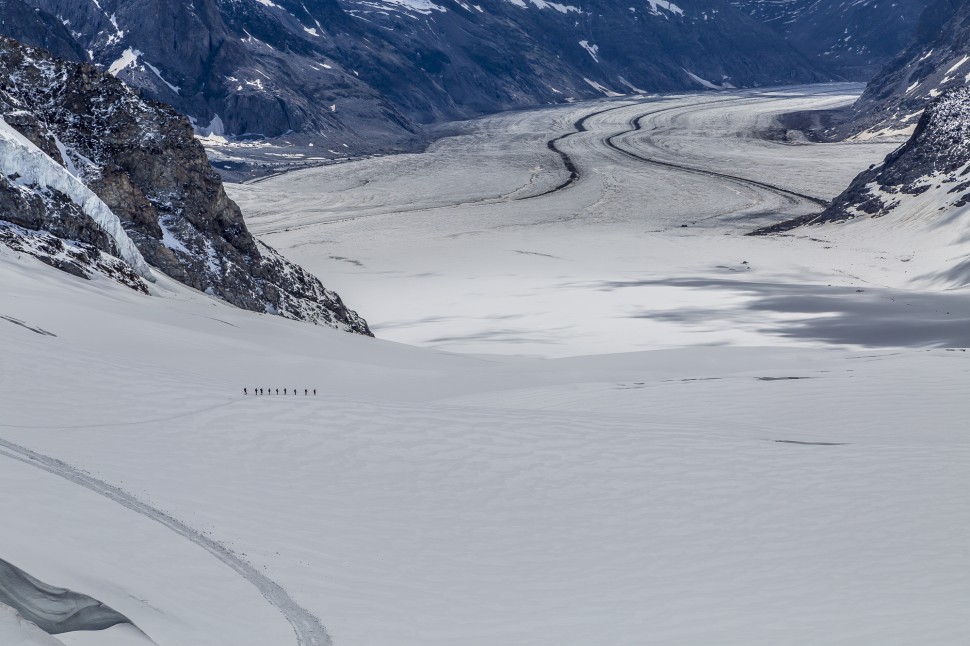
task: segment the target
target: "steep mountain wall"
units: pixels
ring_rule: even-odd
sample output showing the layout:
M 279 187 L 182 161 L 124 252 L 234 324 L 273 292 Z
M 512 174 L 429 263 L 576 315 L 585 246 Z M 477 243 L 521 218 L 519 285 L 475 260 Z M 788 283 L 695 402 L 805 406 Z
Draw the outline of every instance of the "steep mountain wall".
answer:
M 835 74 L 847 80 L 868 80 L 905 47 L 913 36 L 921 13 L 932 0 L 895 0 L 891 3 L 880 0 L 859 0 L 851 3 L 840 0 L 735 0 L 734 4 L 740 9 L 778 31 L 797 49 Z
M 489 112 L 636 91 L 676 91 L 821 81 L 830 77 L 772 30 L 721 0 L 635 0 L 621 4 L 605 0 L 575 0 L 565 4 L 534 0 L 413 0 L 179 0 L 23 0 L 66 29 L 97 65 L 192 118 L 200 131 L 244 137 L 286 137 L 297 142 L 321 141 L 320 153 L 408 149 L 424 142 L 415 124 L 470 117 Z M 41 34 L 29 41 L 43 45 Z

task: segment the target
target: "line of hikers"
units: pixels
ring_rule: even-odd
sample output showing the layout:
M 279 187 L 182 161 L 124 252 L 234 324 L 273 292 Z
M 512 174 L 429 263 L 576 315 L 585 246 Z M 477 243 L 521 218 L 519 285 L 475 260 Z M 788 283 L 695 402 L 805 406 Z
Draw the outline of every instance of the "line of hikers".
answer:
M 252 395 L 270 395 L 274 394 L 274 388 L 269 388 L 265 389 L 261 388 L 254 388 Z M 307 396 L 311 393 L 311 389 L 304 389 L 304 395 Z M 289 389 L 283 387 L 283 395 L 289 394 Z M 298 395 L 298 389 L 292 388 L 292 395 Z M 243 388 L 244 395 L 249 395 L 248 388 Z M 275 387 L 275 394 L 280 395 L 280 389 Z M 315 397 L 317 393 L 316 389 L 312 389 L 312 393 Z

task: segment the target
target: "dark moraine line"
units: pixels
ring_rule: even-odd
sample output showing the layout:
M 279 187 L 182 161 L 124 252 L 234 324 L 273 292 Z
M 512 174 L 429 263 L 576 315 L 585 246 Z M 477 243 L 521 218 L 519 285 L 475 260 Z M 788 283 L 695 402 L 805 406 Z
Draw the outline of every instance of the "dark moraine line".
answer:
M 547 141 L 547 148 L 557 154 L 561 159 L 566 169 L 570 173 L 568 178 L 559 185 L 538 194 L 517 198 L 516 201 L 524 201 L 546 196 L 567 189 L 576 183 L 580 178 L 579 170 L 571 156 L 558 146 L 559 142 L 588 131 L 587 124 L 591 118 L 610 112 L 638 105 L 638 103 L 625 103 L 627 104 L 590 113 L 577 120 L 573 125 L 574 131 Z M 687 107 L 683 105 L 677 105 L 663 108 L 640 115 L 639 119 L 670 111 Z M 707 102 L 696 105 L 708 105 L 742 100 L 743 96 Z M 635 121 L 631 123 L 632 130 L 625 131 L 613 136 L 617 137 L 628 134 L 637 130 Z M 605 140 L 608 146 L 626 154 L 626 151 L 617 148 L 610 143 L 612 136 L 609 140 Z M 657 102 L 661 99 L 651 99 L 647 101 L 638 102 L 640 105 Z
M 573 123 L 574 131 L 547 141 L 547 148 L 558 155 L 569 174 L 567 179 L 557 186 L 537 194 L 519 198 L 515 201 L 524 201 L 546 196 L 566 189 L 576 183 L 580 178 L 579 170 L 571 156 L 558 146 L 560 142 L 576 135 L 588 131 L 587 124 L 591 118 L 607 113 L 636 105 L 635 103 L 627 103 L 623 105 L 601 110 L 587 114 Z
M 638 117 L 631 122 L 631 129 L 606 138 L 604 142 L 608 147 L 630 158 L 649 164 L 664 168 L 672 169 L 702 176 L 723 179 L 749 186 L 753 186 L 771 191 L 789 199 L 799 199 L 809 201 L 824 208 L 829 206 L 829 202 L 823 199 L 794 191 L 760 181 L 676 163 L 663 161 L 637 154 L 619 146 L 615 143 L 617 139 L 643 130 L 643 119 L 658 113 L 652 112 Z M 699 104 L 700 108 L 707 104 Z

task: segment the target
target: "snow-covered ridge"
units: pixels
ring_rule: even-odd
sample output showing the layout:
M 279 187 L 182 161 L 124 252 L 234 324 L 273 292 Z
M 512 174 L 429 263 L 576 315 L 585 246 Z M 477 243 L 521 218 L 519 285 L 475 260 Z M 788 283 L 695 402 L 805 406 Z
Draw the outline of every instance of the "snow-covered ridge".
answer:
M 54 189 L 69 197 L 102 229 L 112 237 L 122 259 L 129 263 L 137 274 L 149 281 L 155 282 L 150 269 L 142 255 L 124 230 L 119 219 L 101 199 L 78 179 L 8 124 L 0 116 L 0 172 L 8 176 L 16 176 L 19 183 Z

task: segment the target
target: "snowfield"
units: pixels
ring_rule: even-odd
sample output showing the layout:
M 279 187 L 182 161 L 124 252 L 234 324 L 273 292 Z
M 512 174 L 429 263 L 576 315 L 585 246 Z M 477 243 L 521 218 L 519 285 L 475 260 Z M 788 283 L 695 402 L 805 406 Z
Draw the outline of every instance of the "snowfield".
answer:
M 821 145 L 770 141 L 750 133 L 771 126 L 771 113 L 851 102 L 857 87 L 829 87 L 629 99 L 495 116 L 468 124 L 423 155 L 390 157 L 295 173 L 231 189 L 262 239 L 326 279 L 376 328 L 377 340 L 235 309 L 158 275 L 149 297 L 100 278 L 87 282 L 0 247 L 0 412 L 0 557 L 45 582 L 95 597 L 135 622 L 100 633 L 37 634 L 0 606 L 0 641 L 47 644 L 448 646 L 638 644 L 706 646 L 959 644 L 970 631 L 970 489 L 970 354 L 970 302 L 965 291 L 927 281 L 960 248 L 923 248 L 920 238 L 880 237 L 878 221 L 822 227 L 772 239 L 743 236 L 758 226 L 810 211 L 892 147 L 880 143 Z M 295 389 L 299 395 L 243 396 L 242 388 Z

